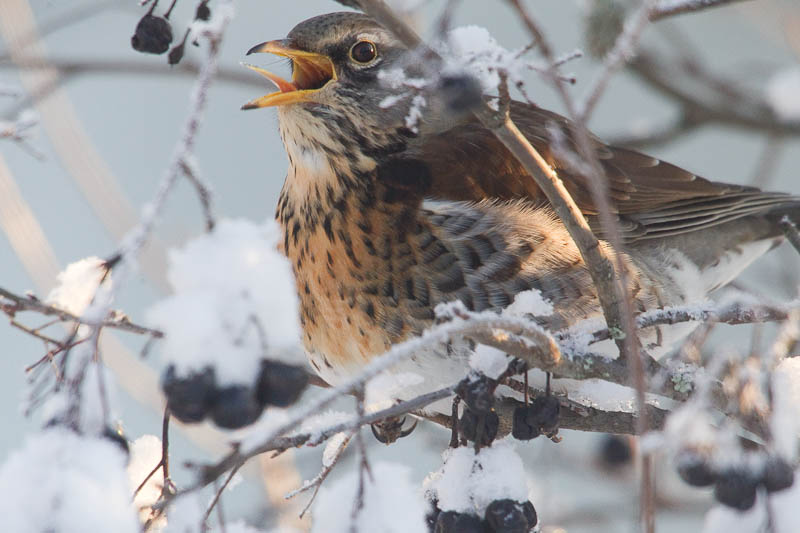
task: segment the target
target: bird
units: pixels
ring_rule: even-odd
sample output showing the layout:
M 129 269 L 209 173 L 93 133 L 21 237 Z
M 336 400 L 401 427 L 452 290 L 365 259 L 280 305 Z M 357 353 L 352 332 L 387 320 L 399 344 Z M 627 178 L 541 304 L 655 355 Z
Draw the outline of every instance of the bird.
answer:
M 429 74 L 420 55 L 414 55 L 389 31 L 369 16 L 352 11 L 320 15 L 297 24 L 285 38 L 257 44 L 248 53 L 271 53 L 290 60 L 292 73 L 290 81 L 259 67 L 249 66 L 273 82 L 278 90 L 244 104 L 243 109 L 277 107 L 280 134 L 290 163 L 275 212 L 282 234 L 281 249 L 291 263 L 296 280 L 304 346 L 312 366 L 326 382 L 336 385 L 358 374 L 372 359 L 436 323 L 436 305 L 459 301 L 471 311 L 503 311 L 519 294 L 536 288 L 553 312 L 534 319 L 553 332 L 602 315 L 596 289 L 579 250 L 532 177 L 501 143 L 466 110 L 431 91 L 415 125 L 409 126 L 410 104 L 398 96 L 404 89 L 386 82 L 399 71 L 412 78 Z M 561 128 L 567 147 L 575 144 L 569 119 L 530 103 L 510 101 L 509 114 L 524 135 L 554 169 L 600 239 L 600 245 L 623 266 L 636 313 L 701 300 L 736 277 L 750 263 L 782 242 L 781 217 L 800 215 L 800 197 L 711 181 L 671 164 L 633 150 L 611 146 L 591 135 L 591 142 L 603 170 L 612 211 L 618 222 L 622 246 L 615 251 L 605 240 L 596 205 L 585 178 L 552 146 L 551 127 Z M 391 393 L 400 399 L 431 390 L 464 371 L 468 344 L 430 349 L 413 357 L 396 374 L 409 374 Z M 643 347 L 653 353 L 667 352 L 693 325 L 668 331 L 657 326 L 641 331 Z

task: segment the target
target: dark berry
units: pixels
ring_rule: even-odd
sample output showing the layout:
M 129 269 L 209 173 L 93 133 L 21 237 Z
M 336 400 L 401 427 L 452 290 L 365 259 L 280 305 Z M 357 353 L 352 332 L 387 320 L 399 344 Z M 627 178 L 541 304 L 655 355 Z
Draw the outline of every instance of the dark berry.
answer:
M 257 399 L 264 405 L 270 405 L 284 407 L 291 405 L 298 399 L 308 384 L 308 373 L 301 367 L 270 360 L 263 360 L 257 384 Z
M 185 50 L 185 40 L 178 45 L 171 49 L 168 55 L 168 64 L 173 65 L 178 64 L 181 60 L 184 54 Z
M 716 476 L 707 461 L 700 456 L 694 453 L 684 453 L 679 456 L 677 460 L 677 472 L 683 481 L 692 486 L 699 487 L 704 487 L 712 485 L 716 480 Z
M 533 529 L 538 523 L 538 518 L 537 513 L 534 506 L 531 501 L 527 501 L 522 504 L 522 508 L 526 518 L 528 525 L 529 529 Z
M 772 456 L 767 459 L 763 475 L 762 483 L 768 492 L 775 492 L 787 489 L 793 485 L 794 479 L 794 472 L 790 464 L 782 458 L 777 456 Z
M 479 446 L 488 446 L 493 441 L 497 434 L 499 427 L 499 417 L 495 412 L 491 411 L 485 414 L 478 414 L 466 408 L 459 422 L 459 428 L 462 436 L 468 440 L 475 442 L 480 438 Z
M 195 20 L 209 21 L 211 14 L 210 9 L 207 4 L 207 0 L 204 0 L 197 6 L 195 14 Z
M 169 21 L 164 18 L 155 16 L 148 13 L 139 21 L 135 30 L 135 34 L 131 38 L 131 44 L 134 49 L 140 52 L 155 54 L 163 54 L 168 50 L 173 38 L 172 30 Z
M 175 367 L 171 365 L 167 370 L 162 381 L 162 387 L 167 399 L 167 405 L 174 416 L 182 422 L 187 423 L 199 422 L 203 420 L 210 410 L 216 393 L 216 383 L 213 369 L 207 368 L 198 373 L 192 373 L 184 378 L 176 377 Z
M 450 511 L 442 511 L 438 516 L 434 530 L 434 533 L 485 533 L 484 523 L 478 516 Z
M 129 443 L 123 434 L 121 430 L 118 430 L 108 427 L 103 431 L 103 438 L 107 439 L 111 442 L 117 445 L 124 453 L 128 457 L 130 453 Z
M 549 395 L 534 398 L 532 405 L 535 416 L 534 420 L 538 425 L 541 432 L 549 436 L 557 434 L 559 425 L 560 402 L 555 396 Z
M 449 109 L 455 112 L 461 112 L 466 111 L 482 103 L 483 101 L 483 92 L 479 82 L 472 76 L 464 74 L 442 76 L 439 87 Z
M 537 425 L 533 425 L 528 422 L 528 415 L 529 407 L 525 406 L 521 406 L 514 409 L 512 428 L 512 436 L 519 440 L 530 440 L 542 435 Z
M 622 436 L 608 434 L 610 435 L 604 435 L 600 446 L 599 455 L 603 463 L 609 467 L 614 468 L 620 467 L 629 463 L 632 457 L 631 450 L 628 440 Z
M 733 468 L 720 473 L 717 476 L 714 493 L 716 499 L 721 503 L 727 506 L 743 511 L 747 510 L 753 507 L 756 499 L 756 492 L 758 481 L 749 471 Z
M 560 402 L 556 397 L 549 395 L 534 398 L 530 405 L 515 408 L 512 429 L 512 435 L 519 440 L 530 440 L 542 434 L 552 437 L 558 433 L 559 422 Z
M 491 411 L 494 404 L 494 391 L 496 384 L 490 379 L 482 375 L 480 376 L 470 376 L 461 381 L 458 385 L 455 392 L 466 404 L 471 410 L 477 413 L 487 413 Z
M 236 385 L 223 388 L 218 393 L 211 412 L 212 419 L 217 426 L 227 429 L 237 429 L 251 424 L 257 420 L 263 411 L 263 406 L 258 402 L 252 389 L 248 387 Z
M 494 500 L 487 508 L 485 514 L 485 520 L 489 527 L 489 531 L 496 533 L 526 533 L 530 530 L 530 525 L 523 509 L 523 505 L 510 499 Z

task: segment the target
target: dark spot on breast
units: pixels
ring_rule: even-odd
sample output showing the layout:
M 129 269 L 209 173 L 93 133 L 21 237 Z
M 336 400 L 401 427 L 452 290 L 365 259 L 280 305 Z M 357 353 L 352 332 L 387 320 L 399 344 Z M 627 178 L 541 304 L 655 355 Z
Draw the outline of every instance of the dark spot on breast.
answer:
M 295 221 L 295 222 L 292 228 L 292 238 L 296 247 L 299 237 L 299 232 L 301 228 L 299 221 Z
M 394 298 L 394 285 L 392 280 L 388 278 L 384 283 L 381 290 L 381 295 L 385 297 Z
M 335 242 L 335 237 L 332 228 L 332 214 L 330 213 L 325 216 L 323 223 L 323 228 L 327 237 L 331 243 Z
M 363 310 L 367 316 L 371 319 L 375 320 L 375 310 L 374 305 L 372 302 L 368 302 L 364 305 Z
M 373 256 L 377 256 L 377 251 L 372 241 L 369 237 L 363 236 L 362 241 L 369 255 Z

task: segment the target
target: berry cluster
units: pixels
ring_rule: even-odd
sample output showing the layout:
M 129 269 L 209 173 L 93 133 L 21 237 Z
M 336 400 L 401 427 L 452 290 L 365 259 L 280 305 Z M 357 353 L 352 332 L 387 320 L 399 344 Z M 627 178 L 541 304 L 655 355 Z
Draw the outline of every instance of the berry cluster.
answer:
M 303 368 L 267 359 L 261 361 L 260 371 L 256 382 L 252 386 L 238 385 L 218 386 L 213 368 L 207 367 L 199 372 L 194 372 L 184 376 L 178 376 L 173 365 L 167 368 L 162 380 L 162 388 L 167 398 L 167 404 L 171 412 L 176 418 L 185 423 L 197 423 L 209 416 L 217 426 L 228 429 L 235 429 L 251 424 L 257 420 L 266 406 L 287 407 L 297 400 L 307 385 L 308 375 Z
M 722 504 L 742 511 L 750 509 L 754 505 L 758 488 L 762 487 L 768 492 L 776 492 L 792 487 L 794 480 L 794 472 L 791 465 L 784 459 L 775 455 L 768 455 L 761 471 L 743 466 L 728 466 L 720 469 L 713 467 L 705 457 L 698 453 L 687 451 L 681 453 L 677 459 L 677 473 L 689 485 L 700 487 L 714 486 L 714 496 Z
M 499 427 L 499 418 L 494 409 L 494 393 L 497 383 L 484 375 L 471 375 L 460 382 L 455 392 L 464 402 L 466 406 L 458 424 L 461 437 L 475 443 L 479 447 L 490 445 L 497 435 Z
M 432 533 L 527 533 L 535 528 L 538 522 L 537 512 L 530 501 L 520 503 L 507 498 L 491 502 L 487 507 L 483 518 L 473 514 L 450 511 L 440 511 L 434 500 L 432 508 L 426 518 L 429 529 Z
M 560 402 L 557 398 L 548 394 L 534 399 L 530 405 L 518 407 L 514 410 L 512 431 L 512 435 L 519 440 L 531 440 L 543 434 L 549 438 L 556 437 L 559 427 Z
M 131 44 L 134 50 L 144 53 L 161 55 L 169 50 L 168 62 L 171 66 L 179 63 L 184 54 L 185 46 L 189 33 L 189 28 L 185 32 L 182 41 L 170 50 L 170 46 L 173 41 L 173 32 L 169 18 L 178 0 L 173 0 L 171 5 L 163 16 L 158 16 L 153 14 L 159 0 L 152 0 L 152 4 L 149 10 L 138 22 L 134 34 L 131 38 Z M 209 0 L 201 0 L 196 9 L 194 20 L 208 21 L 212 13 L 208 5 Z M 197 46 L 197 42 L 192 43 Z

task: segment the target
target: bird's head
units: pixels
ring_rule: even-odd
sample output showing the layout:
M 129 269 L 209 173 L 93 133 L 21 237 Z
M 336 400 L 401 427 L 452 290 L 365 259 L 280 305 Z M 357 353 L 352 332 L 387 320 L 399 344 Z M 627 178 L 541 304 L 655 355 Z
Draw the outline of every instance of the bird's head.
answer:
M 387 84 L 381 75 L 399 67 L 409 72 L 406 49 L 393 35 L 372 19 L 360 13 L 344 12 L 323 15 L 309 19 L 297 25 L 285 39 L 269 41 L 255 46 L 248 53 L 270 53 L 290 59 L 292 67 L 291 81 L 260 68 L 248 66 L 273 82 L 278 90 L 245 104 L 242 109 L 278 107 L 282 134 L 288 150 L 293 142 L 317 143 L 326 151 L 348 149 L 355 142 L 365 153 L 396 150 L 401 138 L 412 134 L 404 126 L 409 104 L 393 102 L 391 97 L 399 95 L 403 90 Z

